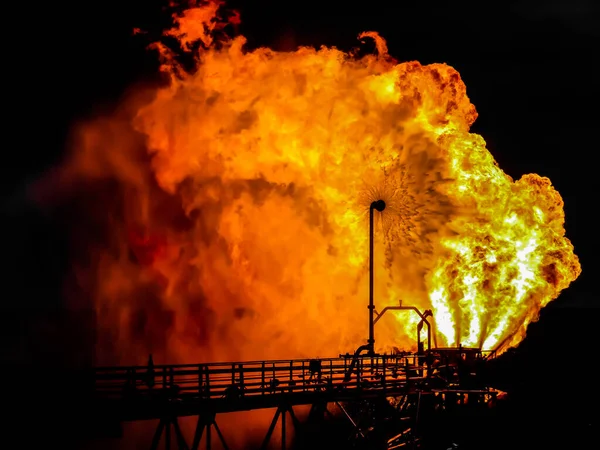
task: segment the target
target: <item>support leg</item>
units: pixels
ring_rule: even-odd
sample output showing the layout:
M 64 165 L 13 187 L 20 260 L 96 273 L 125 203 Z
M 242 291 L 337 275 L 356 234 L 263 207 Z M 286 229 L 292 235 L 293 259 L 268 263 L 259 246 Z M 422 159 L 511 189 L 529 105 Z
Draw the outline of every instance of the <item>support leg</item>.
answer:
M 290 406 L 288 410 L 289 414 L 293 424 L 294 428 L 295 429 L 297 433 L 299 433 L 301 428 L 301 425 L 292 407 Z
M 297 417 L 294 411 L 292 406 L 288 406 L 290 407 L 286 408 L 294 428 L 295 434 L 295 442 L 296 446 L 300 444 L 300 448 L 304 448 L 306 442 L 306 438 L 305 434 L 307 430 L 305 428 L 300 422 Z
M 221 443 L 224 449 L 225 450 L 229 450 L 229 448 L 225 440 L 223 435 L 220 430 L 216 422 L 216 420 L 213 420 L 213 425 Z
M 266 450 L 279 419 L 281 416 L 281 446 L 282 450 L 287 449 L 287 418 L 286 416 L 288 413 L 297 435 L 299 437 L 302 427 L 291 405 L 281 405 L 276 411 L 268 430 L 260 450 Z
M 165 450 L 170 450 L 171 448 L 171 430 L 172 420 L 165 420 Z
M 345 408 L 338 402 L 334 402 L 338 407 L 344 414 L 353 426 L 357 431 L 357 432 L 362 438 L 366 437 L 362 431 L 355 421 L 352 418 Z
M 181 430 L 178 422 L 177 418 L 174 418 L 173 422 L 173 426 L 175 433 L 177 441 L 178 446 L 178 450 L 189 450 L 189 448 Z
M 195 431 L 191 450 L 198 450 L 200 442 L 202 438 L 203 433 L 206 426 L 206 422 L 202 416 L 199 416 L 198 419 Z
M 286 409 L 282 409 L 281 412 L 281 448 L 282 450 L 286 450 L 286 444 L 287 440 L 286 431 Z
M 153 438 L 151 445 L 151 450 L 157 450 L 160 440 L 163 431 L 165 426 L 165 421 L 161 418 L 158 425 L 154 435 Z
M 171 425 L 173 428 L 178 446 L 178 450 L 189 450 L 187 444 L 179 426 L 176 416 L 171 418 L 164 418 L 160 420 L 152 440 L 151 446 L 151 450 L 157 450 L 164 432 L 164 446 L 165 450 L 170 450 L 171 446 Z
M 208 422 L 206 426 L 206 450 L 211 450 L 212 446 L 212 423 Z
M 224 450 L 230 450 L 223 435 L 215 420 L 215 416 L 214 414 L 207 417 L 205 416 L 199 416 L 195 431 L 191 449 L 189 450 L 198 450 L 204 433 L 206 434 L 206 449 L 209 450 L 212 448 L 212 428 L 213 426 Z
M 273 433 L 278 420 L 281 413 L 281 410 L 278 408 L 276 412 L 270 425 L 260 450 L 266 450 L 270 440 Z

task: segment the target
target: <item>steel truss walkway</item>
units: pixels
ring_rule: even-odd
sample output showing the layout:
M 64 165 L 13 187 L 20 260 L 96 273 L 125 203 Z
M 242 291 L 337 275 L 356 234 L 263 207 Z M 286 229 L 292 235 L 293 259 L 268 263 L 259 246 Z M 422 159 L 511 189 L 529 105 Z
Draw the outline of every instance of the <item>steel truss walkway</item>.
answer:
M 301 426 L 294 413 L 293 406 L 312 405 L 312 413 L 319 409 L 325 412 L 329 403 L 336 404 L 351 422 L 353 420 L 342 405 L 347 402 L 386 397 L 398 397 L 424 393 L 463 401 L 466 396 L 487 402 L 496 398 L 497 390 L 458 384 L 456 376 L 459 371 L 453 359 L 448 357 L 448 351 L 418 354 L 360 356 L 342 355 L 338 358 L 266 361 L 164 366 L 112 367 L 94 369 L 94 410 L 104 418 L 121 422 L 160 419 L 151 448 L 157 449 L 163 435 L 166 449 L 170 448 L 172 431 L 181 450 L 190 448 L 179 427 L 177 417 L 199 416 L 191 450 L 197 450 L 204 433 L 207 448 L 211 448 L 213 428 L 224 449 L 229 449 L 215 419 L 217 414 L 258 409 L 277 408 L 263 445 L 266 449 L 278 421 L 281 417 L 282 446 L 286 443 L 286 415 L 290 416 L 291 421 L 298 432 Z

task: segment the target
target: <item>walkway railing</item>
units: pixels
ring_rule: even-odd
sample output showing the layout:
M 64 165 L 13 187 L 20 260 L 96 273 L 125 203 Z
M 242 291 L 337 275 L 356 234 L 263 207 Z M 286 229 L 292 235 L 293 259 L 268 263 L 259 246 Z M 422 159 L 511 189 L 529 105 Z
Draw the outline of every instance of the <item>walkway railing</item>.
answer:
M 162 366 L 110 367 L 95 369 L 94 378 L 96 395 L 105 398 L 121 398 L 125 396 L 151 394 L 159 391 L 168 392 L 177 397 L 195 396 L 205 399 L 231 398 L 253 396 L 265 396 L 284 393 L 304 393 L 336 388 L 348 389 L 376 385 L 382 388 L 422 377 L 424 369 L 424 356 L 413 355 L 407 356 L 393 356 L 381 355 L 374 357 L 361 357 L 350 381 L 345 380 L 350 364 L 350 357 L 319 359 L 285 360 Z

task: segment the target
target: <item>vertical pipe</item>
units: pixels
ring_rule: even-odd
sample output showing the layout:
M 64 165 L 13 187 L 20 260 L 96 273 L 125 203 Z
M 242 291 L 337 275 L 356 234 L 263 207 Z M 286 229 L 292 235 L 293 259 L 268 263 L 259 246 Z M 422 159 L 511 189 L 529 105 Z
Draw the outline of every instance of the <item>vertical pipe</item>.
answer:
M 426 322 L 427 326 L 427 331 L 428 347 L 429 352 L 431 349 L 431 328 L 429 322 Z
M 370 355 L 374 353 L 374 307 L 374 254 L 374 236 L 373 225 L 375 202 L 370 205 L 369 218 L 369 290 L 369 303 L 368 307 L 369 311 L 369 336 L 368 341 Z

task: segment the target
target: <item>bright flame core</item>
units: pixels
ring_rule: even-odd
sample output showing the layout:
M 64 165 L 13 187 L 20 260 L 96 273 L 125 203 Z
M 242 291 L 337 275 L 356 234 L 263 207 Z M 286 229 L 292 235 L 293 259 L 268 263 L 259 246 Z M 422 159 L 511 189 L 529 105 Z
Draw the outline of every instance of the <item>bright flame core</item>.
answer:
M 84 273 L 95 298 L 101 335 L 119 350 L 99 355 L 102 362 L 143 362 L 150 351 L 163 362 L 325 356 L 353 350 L 367 338 L 368 264 L 368 209 L 371 202 L 383 197 L 388 207 L 379 217 L 375 243 L 375 296 L 378 309 L 399 302 L 434 311 L 436 344 L 507 348 L 522 340 L 527 324 L 582 272 L 565 233 L 563 202 L 547 178 L 528 174 L 515 182 L 498 167 L 480 136 L 468 132 L 477 115 L 458 72 L 444 64 L 397 63 L 389 57 L 384 40 L 374 33 L 360 35 L 375 39 L 379 54 L 357 58 L 333 48 L 277 52 L 265 48 L 244 52 L 245 38 L 221 39 L 215 47 L 214 33 L 225 21 L 217 18 L 220 2 L 212 2 L 187 10 L 166 34 L 179 39 L 184 51 L 195 51 L 199 64 L 193 74 L 183 72 L 166 46 L 157 44 L 171 83 L 155 92 L 152 100 L 137 108 L 133 122 L 117 117 L 93 121 L 78 128 L 80 139 L 69 168 L 82 177 L 117 178 L 124 200 L 110 211 L 111 244 L 94 252 L 94 262 L 79 268 L 80 281 Z M 414 345 L 417 317 L 398 312 L 376 326 L 377 349 Z M 149 159 L 135 157 L 139 145 L 130 128 L 143 135 Z

